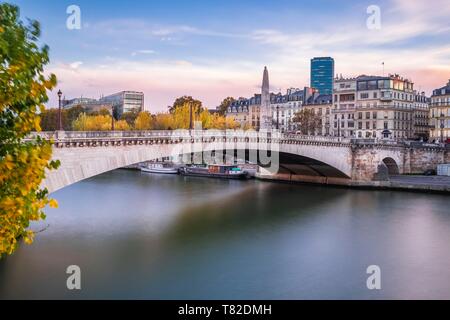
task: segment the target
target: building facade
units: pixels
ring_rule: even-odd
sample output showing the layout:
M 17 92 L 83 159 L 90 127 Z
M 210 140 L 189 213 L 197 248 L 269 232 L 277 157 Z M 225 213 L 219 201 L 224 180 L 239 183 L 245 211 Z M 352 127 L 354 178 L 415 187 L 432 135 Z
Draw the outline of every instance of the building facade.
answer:
M 354 78 L 336 78 L 334 87 L 332 117 L 333 123 L 332 135 L 337 136 L 357 138 L 400 139 L 411 139 L 415 137 L 414 124 L 414 113 L 415 95 L 412 82 L 397 75 L 381 76 L 369 76 L 364 75 Z M 418 116 L 423 113 L 417 112 Z
M 304 109 L 308 109 L 313 111 L 317 122 L 315 126 L 314 132 L 310 132 L 310 134 L 322 136 L 328 136 L 332 135 L 332 122 L 331 118 L 332 102 L 332 95 L 319 94 L 319 92 L 314 92 L 306 101 L 303 107 Z
M 430 98 L 425 95 L 425 92 L 420 92 L 414 91 L 413 115 L 414 123 L 414 133 L 413 138 L 419 140 L 428 141 L 430 133 L 430 111 L 429 106 L 431 101 Z
M 331 135 L 343 137 L 357 137 L 356 131 L 357 125 L 355 121 L 357 92 L 357 78 L 344 78 L 336 78 L 334 83 L 333 106 L 331 110 Z
M 442 87 L 438 89 L 434 90 L 431 98 L 430 113 L 430 123 L 431 127 L 430 138 L 435 141 L 439 141 L 444 142 L 449 141 L 450 137 L 450 79 L 446 86 Z
M 241 98 L 237 100 L 232 102 L 229 107 L 226 113 L 226 117 L 232 119 L 236 122 L 239 123 L 241 128 L 245 128 L 248 127 L 249 123 L 249 99 L 247 99 Z
M 414 132 L 413 123 L 414 85 L 412 82 L 397 75 L 390 75 L 386 77 L 372 76 L 361 76 L 357 78 L 357 84 L 356 109 L 355 119 L 357 123 L 356 134 L 358 138 L 377 138 L 409 139 L 413 138 Z
M 144 110 L 144 92 L 128 91 L 123 91 L 118 93 L 102 97 L 99 101 L 105 103 L 110 103 L 113 105 L 114 111 L 116 117 L 121 117 L 123 113 L 134 111 L 140 112 Z
M 285 96 L 280 93 L 271 95 L 272 124 L 273 128 L 278 129 L 283 132 L 289 132 L 296 131 L 297 125 L 294 121 L 295 116 L 302 108 L 308 99 L 313 95 L 315 91 L 310 88 L 306 87 L 303 89 L 293 88 L 287 89 Z
M 249 125 L 254 129 L 258 131 L 260 129 L 261 115 L 261 94 L 256 94 L 251 98 L 249 100 Z
M 319 90 L 320 94 L 333 94 L 334 69 L 334 59 L 330 57 L 316 57 L 311 60 L 310 80 L 311 79 L 310 87 Z
M 91 114 L 89 113 L 99 112 L 103 110 L 107 110 L 111 113 L 113 109 L 112 104 L 112 103 L 97 101 L 99 100 L 88 98 L 74 98 L 76 99 L 66 100 L 62 100 L 62 107 L 65 109 L 70 109 L 74 107 L 82 107 L 86 113 Z

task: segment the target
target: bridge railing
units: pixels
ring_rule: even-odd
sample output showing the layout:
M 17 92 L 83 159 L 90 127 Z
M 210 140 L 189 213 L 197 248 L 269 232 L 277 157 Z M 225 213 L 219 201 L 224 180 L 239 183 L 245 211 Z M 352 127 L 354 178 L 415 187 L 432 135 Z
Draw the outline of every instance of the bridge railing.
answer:
M 152 130 L 150 131 L 67 131 L 47 132 L 31 133 L 28 138 L 34 138 L 38 136 L 47 139 L 52 139 L 56 141 L 100 139 L 146 138 L 165 138 L 169 137 L 174 138 L 190 136 L 195 137 L 230 137 L 234 136 L 238 137 L 242 136 L 251 137 L 265 137 L 306 141 L 331 142 L 350 143 L 352 139 L 327 136 L 320 136 L 289 134 L 282 134 L 279 132 L 264 132 L 233 130 Z
M 38 136 L 48 140 L 52 139 L 56 142 L 85 141 L 94 140 L 100 141 L 103 140 L 116 141 L 134 139 L 140 140 L 160 138 L 168 139 L 166 138 L 174 139 L 194 137 L 214 137 L 218 138 L 243 137 L 249 137 L 253 138 L 260 137 L 285 140 L 290 140 L 310 142 L 338 143 L 342 144 L 361 145 L 378 145 L 401 146 L 416 146 L 412 141 L 401 141 L 386 139 L 346 138 L 342 137 L 324 136 L 301 135 L 292 133 L 286 134 L 281 134 L 280 132 L 264 133 L 253 131 L 231 130 L 151 130 L 149 131 L 65 131 L 47 132 L 31 133 L 28 138 L 34 138 Z M 426 144 L 427 147 L 442 147 L 444 146 Z
M 352 139 L 342 137 L 326 136 L 315 136 L 309 135 L 289 134 L 284 134 L 283 137 L 285 139 L 290 139 L 306 141 L 330 142 L 343 143 L 350 143 Z

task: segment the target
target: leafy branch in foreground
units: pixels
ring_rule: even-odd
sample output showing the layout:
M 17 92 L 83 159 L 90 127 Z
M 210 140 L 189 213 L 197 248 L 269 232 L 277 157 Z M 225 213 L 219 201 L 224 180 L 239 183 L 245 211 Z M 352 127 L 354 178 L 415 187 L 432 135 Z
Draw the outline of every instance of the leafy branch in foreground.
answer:
M 42 181 L 45 177 L 45 171 L 59 167 L 59 161 L 51 161 L 52 153 L 51 142 L 40 138 L 26 138 L 33 130 L 40 131 L 40 120 L 39 113 L 44 110 L 44 103 L 48 100 L 47 91 L 52 89 L 57 84 L 55 75 L 45 76 L 43 68 L 49 61 L 47 46 L 39 47 L 40 27 L 38 21 L 29 21 L 27 26 L 20 20 L 19 7 L 2 2 L 0 6 L 0 257 L 14 252 L 17 247 L 19 238 L 23 238 L 26 243 L 32 243 L 35 233 L 29 229 L 30 222 L 45 219 L 43 210 L 46 206 L 57 207 L 57 201 L 48 198 L 48 191 L 40 187 Z

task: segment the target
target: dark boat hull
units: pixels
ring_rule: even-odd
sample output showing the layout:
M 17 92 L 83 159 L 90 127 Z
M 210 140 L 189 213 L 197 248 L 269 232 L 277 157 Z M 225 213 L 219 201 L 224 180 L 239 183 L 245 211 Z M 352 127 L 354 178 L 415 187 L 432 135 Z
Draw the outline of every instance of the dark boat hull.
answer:
M 233 174 L 211 173 L 207 172 L 204 173 L 200 172 L 196 172 L 181 170 L 180 172 L 182 175 L 189 176 L 201 177 L 210 178 L 231 179 L 236 180 L 245 180 L 249 178 L 248 174 L 247 173 Z

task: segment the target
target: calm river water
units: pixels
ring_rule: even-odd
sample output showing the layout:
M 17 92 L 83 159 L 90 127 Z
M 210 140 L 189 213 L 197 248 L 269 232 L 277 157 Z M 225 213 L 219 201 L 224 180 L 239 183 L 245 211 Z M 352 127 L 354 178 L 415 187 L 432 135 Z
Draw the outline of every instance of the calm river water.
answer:
M 0 262 L 0 298 L 50 298 L 73 299 L 87 298 L 190 299 L 365 299 L 450 298 L 450 196 L 400 192 L 354 190 L 313 186 L 280 184 L 256 181 L 229 181 L 189 177 L 148 175 L 133 171 L 120 170 L 89 179 L 53 194 L 60 204 L 60 209 L 48 211 L 47 222 L 33 227 L 38 230 L 49 224 L 48 228 L 39 234 L 32 246 L 22 245 L 15 255 Z M 78 264 L 82 273 L 82 290 L 69 292 L 66 287 L 66 267 Z M 381 269 L 382 290 L 370 291 L 366 285 L 368 265 L 378 265 Z

